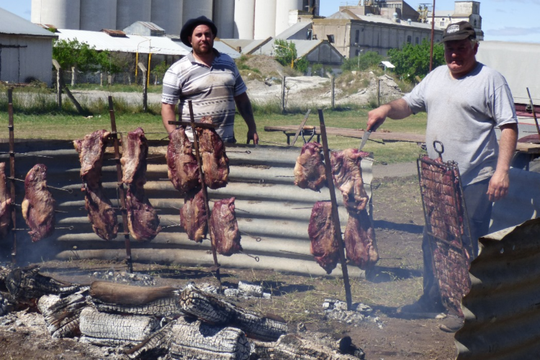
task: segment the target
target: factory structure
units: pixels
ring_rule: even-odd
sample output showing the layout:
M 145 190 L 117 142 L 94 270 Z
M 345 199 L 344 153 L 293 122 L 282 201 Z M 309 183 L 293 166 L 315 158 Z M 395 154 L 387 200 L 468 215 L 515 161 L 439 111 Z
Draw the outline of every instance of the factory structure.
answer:
M 189 19 L 203 15 L 213 20 L 218 28 L 218 36 L 222 38 L 263 39 L 276 36 L 297 22 L 299 14 L 310 14 L 318 17 L 319 0 L 32 0 L 31 15 L 31 22 L 39 24 L 46 24 L 61 29 L 100 31 L 104 29 L 113 29 L 122 30 L 138 21 L 151 22 L 164 29 L 167 34 L 178 35 L 184 22 Z

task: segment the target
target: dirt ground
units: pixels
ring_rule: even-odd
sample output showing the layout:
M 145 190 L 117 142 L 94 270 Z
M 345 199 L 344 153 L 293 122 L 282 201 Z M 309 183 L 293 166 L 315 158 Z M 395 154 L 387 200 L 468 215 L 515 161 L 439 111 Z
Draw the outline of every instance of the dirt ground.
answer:
M 416 300 L 421 293 L 422 283 L 421 237 L 423 222 L 422 206 L 416 176 L 397 178 L 384 177 L 376 180 L 373 198 L 375 228 L 380 258 L 374 279 L 370 281 L 363 279 L 350 279 L 353 303 L 361 303 L 370 307 L 372 312 L 360 319 L 349 323 L 329 318 L 324 312 L 323 305 L 325 299 L 337 299 L 345 301 L 343 281 L 340 277 L 309 277 L 263 270 L 222 268 L 222 286 L 234 288 L 240 280 L 263 285 L 265 291 L 272 294 L 271 299 L 234 299 L 237 305 L 264 313 L 272 313 L 287 320 L 290 332 L 305 338 L 323 337 L 327 340 L 335 340 L 347 335 L 351 337 L 354 345 L 364 350 L 366 360 L 400 360 L 404 359 L 431 360 L 444 360 L 457 358 L 453 334 L 439 330 L 440 320 L 435 318 L 419 319 L 403 319 L 397 312 L 398 308 Z M 0 317 L 0 335 L 1 359 L 126 359 L 117 349 L 103 348 L 81 343 L 74 339 L 52 339 L 46 329 L 41 314 L 28 311 L 17 311 Z M 39 264 L 42 273 L 60 279 L 83 284 L 102 278 L 103 273 L 121 273 L 128 270 L 123 262 L 87 261 L 47 261 Z M 134 274 L 153 278 L 156 286 L 166 284 L 181 287 L 191 280 L 198 285 L 218 283 L 210 269 L 152 264 L 134 263 Z

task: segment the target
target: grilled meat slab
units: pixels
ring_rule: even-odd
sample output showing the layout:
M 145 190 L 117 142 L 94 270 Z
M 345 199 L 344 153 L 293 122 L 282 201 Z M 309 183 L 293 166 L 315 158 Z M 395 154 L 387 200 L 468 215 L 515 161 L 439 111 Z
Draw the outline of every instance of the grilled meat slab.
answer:
M 215 130 L 210 128 L 197 128 L 199 143 L 199 149 L 202 162 L 205 184 L 211 189 L 218 189 L 226 186 L 228 182 L 229 172 L 229 160 L 225 151 L 225 145 Z M 204 117 L 200 122 L 212 123 L 211 117 Z
M 180 127 L 169 133 L 169 143 L 167 153 L 168 176 L 174 187 L 183 195 L 193 191 L 197 191 L 200 187 L 200 182 L 199 169 L 196 157 L 193 153 L 193 146 L 186 134 L 184 127 Z
M 46 184 L 46 177 L 47 167 L 42 164 L 36 164 L 27 174 L 25 180 L 25 196 L 21 205 L 22 209 L 22 214 L 26 222 L 30 229 L 29 233 L 33 242 L 36 242 L 51 235 L 55 229 L 55 211 L 56 203 Z
M 346 149 L 344 150 L 331 152 L 331 161 L 333 178 L 337 188 L 342 192 L 344 204 L 349 212 L 360 212 L 366 208 L 369 198 L 364 188 L 362 176 L 361 163 L 362 158 L 368 156 L 368 153 L 359 151 L 356 149 Z
M 11 204 L 12 200 L 8 192 L 6 180 L 5 169 L 6 163 L 2 162 L 0 165 L 0 239 L 4 239 L 7 235 L 11 229 Z
M 196 242 L 201 242 L 207 235 L 207 222 L 208 216 L 206 212 L 204 196 L 202 190 L 193 195 L 186 197 L 184 204 L 180 211 L 180 221 L 182 226 L 185 230 L 190 240 L 194 240 Z
M 314 204 L 312 211 L 308 228 L 308 234 L 311 241 L 310 253 L 314 256 L 317 262 L 329 275 L 336 266 L 339 260 L 339 246 L 336 232 L 332 218 L 332 205 L 330 201 L 319 201 Z
M 301 152 L 296 161 L 296 164 L 294 168 L 294 184 L 299 187 L 305 189 L 307 188 L 316 191 L 318 191 L 326 185 L 326 178 L 325 167 L 323 161 L 323 156 L 321 152 L 322 148 L 322 145 L 316 142 L 307 142 L 302 148 Z
M 104 130 L 98 130 L 90 134 L 88 134 L 82 139 L 76 140 L 72 143 L 79 154 L 81 166 L 80 175 L 84 184 L 85 194 L 85 207 L 88 213 L 88 217 L 94 231 L 101 239 L 108 240 L 114 239 L 117 235 L 118 227 L 117 217 L 110 201 L 106 196 L 102 184 L 102 168 L 106 145 L 106 141 L 111 132 Z
M 221 200 L 214 203 L 214 206 L 211 214 L 209 226 L 210 235 L 217 252 L 222 255 L 229 256 L 242 250 L 240 243 L 241 236 L 240 234 L 235 212 L 235 197 Z
M 344 239 L 347 259 L 361 269 L 365 270 L 371 268 L 375 265 L 379 258 L 377 247 L 375 239 L 375 235 L 371 220 L 366 210 L 363 210 L 358 213 L 353 212 L 349 213 L 349 217 L 344 235 Z

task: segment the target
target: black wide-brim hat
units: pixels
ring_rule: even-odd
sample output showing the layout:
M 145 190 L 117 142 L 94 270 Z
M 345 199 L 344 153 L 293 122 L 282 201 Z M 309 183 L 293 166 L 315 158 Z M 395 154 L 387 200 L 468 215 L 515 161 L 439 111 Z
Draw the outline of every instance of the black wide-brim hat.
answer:
M 191 47 L 189 40 L 188 42 L 188 37 L 192 35 L 195 28 L 200 25 L 207 25 L 211 29 L 214 36 L 217 36 L 217 28 L 211 20 L 204 16 L 200 16 L 200 17 L 189 19 L 183 26 L 180 33 L 180 39 L 186 46 Z

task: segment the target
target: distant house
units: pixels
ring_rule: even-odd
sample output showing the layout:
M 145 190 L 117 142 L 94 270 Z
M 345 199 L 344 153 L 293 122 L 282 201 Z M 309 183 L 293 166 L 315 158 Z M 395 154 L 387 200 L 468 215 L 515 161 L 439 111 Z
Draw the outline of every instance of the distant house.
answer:
M 41 81 L 51 86 L 53 81 L 52 62 L 52 56 L 53 40 L 57 38 L 57 35 L 12 13 L 0 8 L 0 49 L 0 81 L 12 83 L 29 83 L 35 80 Z

